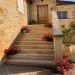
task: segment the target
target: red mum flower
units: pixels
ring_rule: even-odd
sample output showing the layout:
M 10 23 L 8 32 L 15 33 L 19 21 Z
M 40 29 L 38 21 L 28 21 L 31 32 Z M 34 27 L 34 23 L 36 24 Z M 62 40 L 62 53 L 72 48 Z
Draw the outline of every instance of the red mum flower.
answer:
M 11 49 L 9 48 L 4 50 L 4 53 L 6 56 L 7 52 Z
M 68 62 L 68 58 L 64 58 L 63 60 L 65 64 L 66 63 Z
M 66 67 L 66 71 L 69 71 L 71 68 L 71 64 L 69 63 L 67 63 Z

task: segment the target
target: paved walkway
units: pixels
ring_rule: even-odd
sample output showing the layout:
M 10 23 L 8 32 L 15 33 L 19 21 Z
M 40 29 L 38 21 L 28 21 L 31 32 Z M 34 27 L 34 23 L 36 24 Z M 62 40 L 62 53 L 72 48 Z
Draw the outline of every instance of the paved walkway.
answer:
M 0 66 L 0 75 L 54 75 L 52 74 L 51 74 L 50 70 L 49 70 L 45 68 L 36 67 L 32 66 L 34 67 L 30 66 L 29 67 L 27 66 L 14 65 L 6 65 L 4 64 Z M 71 75 L 75 75 L 75 69 L 74 67 L 71 71 Z
M 0 66 L 0 75 L 52 75 L 49 69 L 48 71 L 46 68 L 32 67 L 24 66 L 10 65 L 6 65 L 4 64 Z

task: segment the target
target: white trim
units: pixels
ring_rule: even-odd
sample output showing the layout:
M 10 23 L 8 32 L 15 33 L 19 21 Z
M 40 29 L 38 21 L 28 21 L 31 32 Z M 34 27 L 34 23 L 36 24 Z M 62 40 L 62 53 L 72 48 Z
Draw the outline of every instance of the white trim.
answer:
M 18 0 L 18 11 L 24 14 L 24 11 L 23 0 Z
M 53 38 L 54 40 L 54 50 L 55 60 L 56 58 L 56 54 L 55 43 L 55 37 Z

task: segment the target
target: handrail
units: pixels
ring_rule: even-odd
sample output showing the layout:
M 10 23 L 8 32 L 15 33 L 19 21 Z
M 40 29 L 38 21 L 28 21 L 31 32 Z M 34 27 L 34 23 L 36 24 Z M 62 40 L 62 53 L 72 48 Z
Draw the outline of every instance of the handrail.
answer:
M 53 35 L 62 35 L 63 33 L 62 34 L 62 29 L 58 18 L 57 13 L 55 10 L 52 10 L 52 19 L 53 31 Z
M 57 14 L 55 10 L 52 10 L 52 17 L 53 29 L 54 41 L 54 46 L 55 58 L 57 60 L 62 60 L 63 58 L 63 48 L 62 50 L 63 43 L 63 39 L 62 34 L 63 36 L 62 29 L 62 28 L 59 21 Z

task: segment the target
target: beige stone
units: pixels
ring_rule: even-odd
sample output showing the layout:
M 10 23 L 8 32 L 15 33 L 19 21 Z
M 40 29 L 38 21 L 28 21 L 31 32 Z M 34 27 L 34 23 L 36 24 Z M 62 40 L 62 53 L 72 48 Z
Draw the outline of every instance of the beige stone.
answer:
M 54 45 L 55 57 L 57 60 L 62 60 L 63 58 L 63 51 L 62 47 L 63 45 L 62 40 L 62 36 L 58 35 L 60 36 L 55 36 L 54 39 Z
M 33 20 L 35 20 L 37 22 L 38 21 L 37 18 L 37 6 L 40 5 L 48 5 L 48 21 L 51 22 L 51 9 L 55 4 L 55 0 L 44 0 L 43 2 L 40 0 L 34 0 L 33 4 L 29 5 L 30 11 L 29 9 L 30 13 L 29 11 L 30 18 L 28 19 Z
M 75 4 L 68 4 L 64 5 L 57 5 L 56 8 L 57 11 L 67 11 L 68 17 L 67 19 L 59 19 L 61 25 L 66 25 L 64 26 L 68 27 L 70 22 L 75 20 L 75 12 L 74 14 L 75 10 Z
M 28 12 L 29 10 L 28 14 L 29 12 L 28 16 L 28 20 L 33 20 L 37 22 L 38 22 L 37 13 L 37 6 L 40 5 L 48 5 L 48 19 L 51 24 L 52 20 L 52 14 L 51 13 L 52 9 L 51 11 L 52 7 L 54 9 L 56 9 L 56 11 L 67 11 L 68 17 L 67 19 L 59 19 L 60 23 L 60 25 L 66 25 L 64 26 L 68 27 L 70 22 L 75 20 L 75 12 L 74 14 L 75 10 L 75 4 L 71 4 L 61 5 L 56 5 L 56 0 L 44 0 L 43 2 L 40 0 L 34 0 L 33 4 L 29 5 L 28 6 Z
M 0 60 L 2 58 L 4 54 L 4 50 L 7 48 L 9 48 L 13 41 L 16 37 L 20 31 L 20 30 L 23 25 L 27 25 L 27 8 L 26 1 L 24 0 L 24 14 L 20 13 L 18 10 L 17 4 L 17 0 L 0 0 Z
M 0 30 L 0 37 L 4 36 L 5 35 L 4 30 Z

